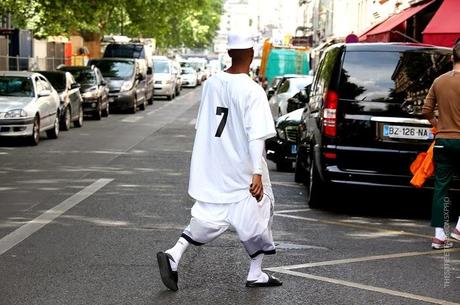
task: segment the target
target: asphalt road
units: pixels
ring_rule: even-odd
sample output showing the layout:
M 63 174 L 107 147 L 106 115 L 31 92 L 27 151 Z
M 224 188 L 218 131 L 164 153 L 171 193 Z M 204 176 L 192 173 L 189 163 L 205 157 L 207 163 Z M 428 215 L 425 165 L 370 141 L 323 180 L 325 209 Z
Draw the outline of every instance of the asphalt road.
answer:
M 333 207 L 326 210 L 310 210 L 305 204 L 302 185 L 293 182 L 293 174 L 276 172 L 271 164 L 271 174 L 276 200 L 274 228 L 274 236 L 278 249 L 277 255 L 264 258 L 264 266 L 284 281 L 282 288 L 248 289 L 244 287 L 248 266 L 248 259 L 234 232 L 229 231 L 212 243 L 201 247 L 191 246 L 184 256 L 179 269 L 179 291 L 175 293 L 166 290 L 160 281 L 155 254 L 172 246 L 187 223 L 193 201 L 187 194 L 188 171 L 194 134 L 194 122 L 199 103 L 200 89 L 186 90 L 174 101 L 157 101 L 145 111 L 132 115 L 116 114 L 100 121 L 87 120 L 82 128 L 63 132 L 58 140 L 47 140 L 45 136 L 38 147 L 23 146 L 13 141 L 0 142 L 0 305 L 35 304 L 334 304 L 342 305 L 373 304 L 460 304 L 460 243 L 453 250 L 436 252 L 430 249 L 431 230 L 429 226 L 430 192 L 398 192 L 383 190 L 337 190 Z

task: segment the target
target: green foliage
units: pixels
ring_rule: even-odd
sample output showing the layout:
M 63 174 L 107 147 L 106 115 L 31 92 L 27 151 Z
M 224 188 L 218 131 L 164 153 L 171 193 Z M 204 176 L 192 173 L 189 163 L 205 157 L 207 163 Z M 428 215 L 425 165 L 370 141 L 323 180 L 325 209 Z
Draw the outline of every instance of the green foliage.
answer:
M 79 32 L 86 36 L 100 37 L 105 34 L 122 34 L 134 37 L 152 37 L 156 39 L 158 46 L 162 48 L 173 47 L 203 47 L 209 45 L 218 27 L 223 4 L 223 0 L 89 0 L 2 0 L 0 4 L 0 11 L 10 11 L 13 15 L 13 22 L 15 26 L 29 28 L 33 30 L 36 36 L 43 37 L 50 35 L 67 35 Z

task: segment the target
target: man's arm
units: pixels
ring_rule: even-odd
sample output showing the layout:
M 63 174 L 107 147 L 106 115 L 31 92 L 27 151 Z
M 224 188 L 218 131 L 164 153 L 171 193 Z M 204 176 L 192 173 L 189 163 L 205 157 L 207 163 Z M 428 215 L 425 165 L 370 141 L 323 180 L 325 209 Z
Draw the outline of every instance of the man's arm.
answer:
M 249 142 L 249 151 L 252 167 L 252 172 L 253 176 L 252 178 L 252 182 L 250 186 L 250 191 L 253 197 L 255 197 L 257 201 L 261 200 L 263 196 L 262 171 L 262 162 L 264 146 L 264 139 L 257 139 Z
M 437 127 L 438 122 L 435 116 L 434 111 L 437 102 L 436 98 L 435 89 L 435 83 L 433 83 L 425 99 L 424 104 L 422 109 L 422 113 L 426 119 L 428 119 L 434 128 L 438 128 Z

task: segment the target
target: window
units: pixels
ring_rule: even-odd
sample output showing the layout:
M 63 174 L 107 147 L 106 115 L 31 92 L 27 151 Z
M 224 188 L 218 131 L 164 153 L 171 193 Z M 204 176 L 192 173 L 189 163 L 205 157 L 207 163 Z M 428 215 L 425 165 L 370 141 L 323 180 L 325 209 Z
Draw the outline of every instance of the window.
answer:
M 404 52 L 346 52 L 343 67 L 341 71 L 339 93 L 341 99 L 380 102 L 390 101 L 402 103 L 409 99 L 414 99 L 418 101 L 423 101 L 434 79 L 440 75 L 452 69 L 452 65 L 448 54 L 441 54 L 435 51 L 408 51 Z
M 277 94 L 279 94 L 287 92 L 289 90 L 289 86 L 290 86 L 289 80 L 284 80 L 281 84 L 277 92 Z

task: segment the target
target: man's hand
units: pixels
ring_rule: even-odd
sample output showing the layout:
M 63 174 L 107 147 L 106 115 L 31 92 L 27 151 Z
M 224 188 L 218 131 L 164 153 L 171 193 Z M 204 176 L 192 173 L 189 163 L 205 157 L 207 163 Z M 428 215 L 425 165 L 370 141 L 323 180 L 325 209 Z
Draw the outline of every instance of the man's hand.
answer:
M 252 182 L 250 186 L 250 190 L 251 194 L 258 202 L 262 200 L 263 194 L 262 176 L 257 174 L 252 176 Z

